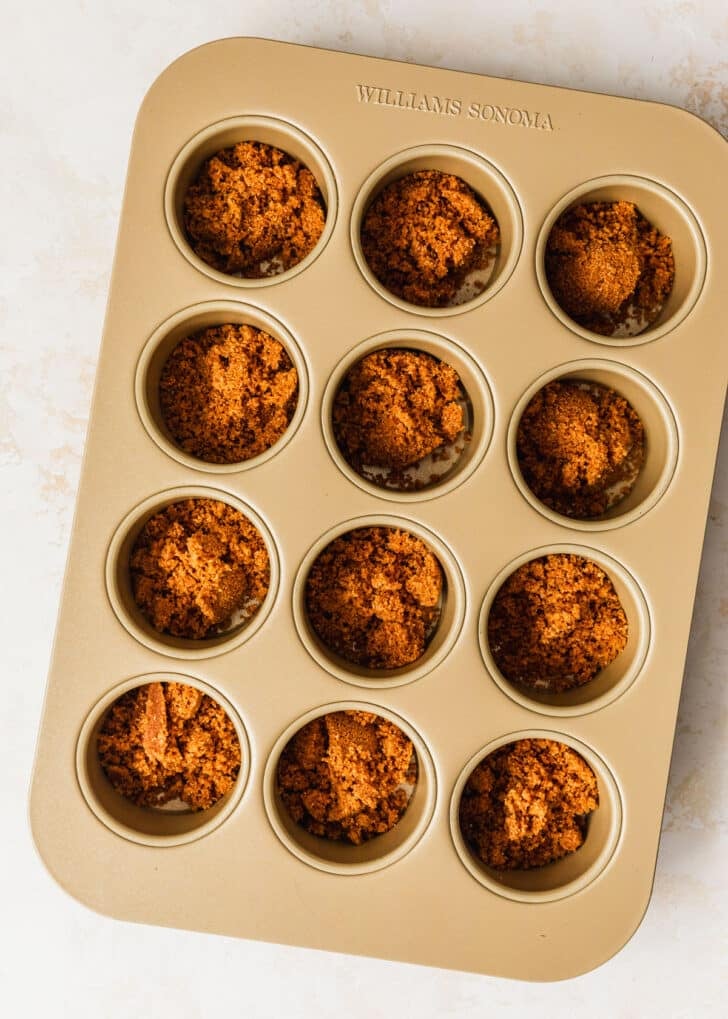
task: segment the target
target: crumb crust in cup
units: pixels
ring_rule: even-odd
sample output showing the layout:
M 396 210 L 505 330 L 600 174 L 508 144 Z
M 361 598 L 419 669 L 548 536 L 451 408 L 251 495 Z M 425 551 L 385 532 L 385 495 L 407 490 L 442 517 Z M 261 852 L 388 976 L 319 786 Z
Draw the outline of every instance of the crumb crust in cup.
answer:
M 656 320 L 672 289 L 675 276 L 675 265 L 671 240 L 646 219 L 633 202 L 622 200 L 611 202 L 585 202 L 570 207 L 556 221 L 547 239 L 545 260 L 546 276 L 553 295 L 563 311 L 579 325 L 595 333 L 612 337 L 639 335 Z
M 362 253 L 375 277 L 390 292 L 414 305 L 428 307 L 450 307 L 466 301 L 484 290 L 495 260 L 500 239 L 498 223 L 484 202 L 462 178 L 438 170 L 430 169 L 416 171 L 389 183 L 374 199 L 364 215 L 361 226 Z M 484 278 L 467 287 L 468 278 L 481 272 Z
M 299 567 L 293 587 L 292 604 L 295 625 L 303 645 L 314 660 L 331 675 L 353 685 L 381 689 L 401 686 L 421 678 L 432 670 L 449 654 L 461 632 L 466 611 L 466 590 L 459 564 L 448 546 L 435 534 L 417 522 L 404 518 L 385 515 L 370 515 L 350 520 L 330 528 L 309 549 Z M 307 581 L 314 563 L 335 541 L 353 532 L 378 528 L 418 539 L 437 562 L 442 577 L 441 596 L 436 606 L 426 607 L 424 615 L 415 611 L 423 622 L 426 615 L 430 622 L 437 618 L 437 625 L 425 638 L 424 650 L 417 660 L 410 664 L 392 668 L 371 668 L 346 658 L 327 645 L 316 632 L 309 617 L 307 602 Z M 364 601 L 362 618 L 376 613 Z M 399 582 L 394 578 L 394 603 L 398 601 Z M 417 623 L 415 637 L 422 634 L 422 627 Z M 405 592 L 407 601 L 416 601 L 410 593 Z M 389 602 L 389 591 L 383 593 L 385 602 Z M 385 586 L 393 584 L 390 578 Z M 396 633 L 398 626 L 390 627 Z
M 311 171 L 287 152 L 262 142 L 246 140 L 220 150 L 207 158 L 183 196 L 184 227 L 188 242 L 195 254 L 215 270 L 253 280 L 278 275 L 298 265 L 313 249 L 323 233 L 326 213 L 323 198 Z
M 305 416 L 308 400 L 308 364 L 294 336 L 281 322 L 258 307 L 238 301 L 218 300 L 196 304 L 177 312 L 158 326 L 147 340 L 136 366 L 134 393 L 140 419 L 149 436 L 163 452 L 186 467 L 212 474 L 228 474 L 256 469 L 283 451 L 294 438 Z M 205 454 L 206 435 L 211 432 L 211 445 L 224 454 L 217 462 L 201 458 L 183 448 L 166 423 L 161 404 L 160 384 L 164 372 L 181 343 L 192 337 L 208 333 L 214 338 L 220 330 L 233 330 L 244 339 L 246 335 L 255 339 L 251 347 L 243 342 L 240 346 L 247 348 L 249 375 L 254 396 L 257 388 L 256 373 L 262 386 L 272 369 L 266 367 L 262 379 L 256 371 L 257 353 L 265 353 L 268 343 L 257 344 L 256 336 L 270 337 L 272 352 L 280 351 L 280 366 L 291 380 L 295 370 L 296 390 L 290 420 L 278 438 L 257 453 L 237 436 L 229 443 L 226 429 L 220 434 L 217 419 L 193 428 L 200 453 Z M 267 412 L 262 404 L 239 414 L 236 405 L 228 401 L 230 379 L 223 376 L 216 380 L 224 385 L 222 392 L 214 393 L 213 407 L 203 408 L 202 415 L 211 414 L 222 400 L 221 415 L 212 414 L 213 419 L 221 417 L 232 426 L 239 415 L 252 426 L 258 418 L 267 425 Z M 230 455 L 237 443 L 239 452 L 250 454 L 242 461 L 218 462 Z M 285 417 L 293 401 L 283 392 Z M 204 395 L 205 381 L 198 379 L 200 400 Z M 254 443 L 261 447 L 260 432 L 257 426 Z M 195 425 L 183 407 L 189 425 Z M 243 371 L 240 379 L 241 385 L 246 382 Z M 274 433 L 267 428 L 269 440 Z M 278 378 L 285 386 L 287 380 Z M 279 372 L 272 370 L 275 379 Z M 200 367 L 205 368 L 204 357 Z M 186 402 L 184 391 L 180 395 Z
M 598 785 L 593 771 L 583 757 L 570 747 L 554 740 L 525 738 L 504 745 L 483 758 L 470 774 L 462 792 L 459 809 L 459 825 L 469 849 L 483 863 L 495 871 L 524 870 L 546 866 L 580 849 L 585 841 L 589 816 L 599 805 Z
M 412 742 L 401 729 L 391 721 L 373 713 L 349 709 L 319 716 L 302 727 L 289 741 L 279 759 L 276 778 L 278 795 L 292 819 L 308 832 L 321 838 L 358 845 L 387 833 L 398 824 L 406 811 L 417 781 L 417 758 Z
M 494 428 L 494 410 L 492 394 L 484 371 L 475 359 L 457 344 L 441 335 L 424 330 L 410 329 L 390 331 L 372 336 L 353 347 L 340 361 L 328 379 L 321 406 L 321 424 L 324 440 L 331 456 L 339 469 L 353 484 L 376 497 L 398 502 L 418 502 L 441 497 L 461 485 L 472 475 L 488 452 Z M 445 443 L 410 467 L 398 468 L 378 467 L 362 463 L 364 443 L 356 440 L 353 457 L 339 445 L 339 421 L 348 415 L 351 401 L 358 398 L 346 381 L 352 371 L 371 355 L 392 352 L 428 356 L 432 363 L 450 367 L 456 374 L 462 397 L 457 402 L 464 427 L 451 442 Z M 380 397 L 388 403 L 387 385 L 394 384 L 393 400 L 401 402 L 402 421 L 418 419 L 424 408 L 410 403 L 410 383 L 398 388 L 397 374 L 379 380 L 376 370 L 373 379 L 373 390 L 385 387 Z M 365 406 L 354 420 L 357 430 L 370 414 Z M 424 401 L 425 406 L 435 394 L 425 392 Z M 365 384 L 362 388 L 364 401 L 371 388 Z M 380 430 L 389 431 L 389 425 L 383 421 Z M 434 408 L 438 402 L 436 396 L 430 403 Z M 450 401 L 442 401 L 442 408 L 446 408 Z M 415 393 L 413 399 L 423 402 Z M 375 406 L 372 414 L 380 413 Z M 405 431 L 405 446 L 409 440 Z
M 626 364 L 602 359 L 590 358 L 564 363 L 547 371 L 528 387 L 515 405 L 509 421 L 506 444 L 508 462 L 514 482 L 524 498 L 537 512 L 559 525 L 582 531 L 604 531 L 622 527 L 639 519 L 655 507 L 668 491 L 678 466 L 680 449 L 680 438 L 676 419 L 671 402 L 662 390 L 648 376 Z M 642 426 L 642 449 L 635 459 L 628 453 L 626 478 L 629 483 L 617 480 L 613 490 L 607 489 L 608 504 L 604 512 L 596 516 L 584 518 L 559 512 L 537 497 L 529 486 L 519 461 L 519 432 L 522 419 L 534 399 L 552 382 L 583 387 L 588 390 L 598 386 L 613 391 L 631 407 Z M 558 493 L 560 500 L 567 494 Z
M 315 869 L 338 875 L 354 876 L 378 871 L 399 861 L 411 851 L 425 834 L 433 818 L 437 796 L 437 777 L 432 757 L 425 739 L 407 719 L 378 704 L 348 700 L 332 703 L 311 710 L 291 723 L 281 734 L 272 747 L 265 766 L 263 781 L 263 801 L 270 825 L 284 848 L 300 860 Z M 407 806 L 396 824 L 389 830 L 355 844 L 346 840 L 325 838 L 310 832 L 292 818 L 281 797 L 278 781 L 279 764 L 285 749 L 297 735 L 315 720 L 342 713 L 352 713 L 356 716 L 378 720 L 392 725 L 413 748 L 416 762 L 416 783 L 406 782 Z
M 526 483 L 535 496 L 549 508 L 565 516 L 588 520 L 598 517 L 619 504 L 633 489 L 643 465 L 645 454 L 644 426 L 637 413 L 625 399 L 611 388 L 598 383 L 574 380 L 552 380 L 531 398 L 519 421 L 516 441 L 519 467 Z
M 471 437 L 468 427 L 469 407 L 466 393 L 455 368 L 427 353 L 410 349 L 389 348 L 372 351 L 351 367 L 340 383 L 332 408 L 333 433 L 340 451 L 351 468 L 372 483 L 404 490 L 414 490 L 434 484 L 455 467 Z
M 182 339 L 168 356 L 159 378 L 159 404 L 163 423 L 177 445 L 185 452 L 208 463 L 235 464 L 263 455 L 280 440 L 291 423 L 298 399 L 298 373 L 283 343 L 253 325 L 225 323 L 198 331 Z
M 107 711 L 97 735 L 97 749 L 102 770 L 114 789 L 137 806 L 163 809 L 175 802 L 192 811 L 209 809 L 231 790 L 239 772 L 241 763 L 240 743 L 231 719 L 216 701 L 197 687 L 187 684 L 166 680 L 141 685 L 121 695 Z
M 197 640 L 220 635 L 257 612 L 267 594 L 270 581 L 270 565 L 266 546 L 258 529 L 240 510 L 221 500 L 196 498 L 172 502 L 149 517 L 135 538 L 129 557 L 132 595 L 140 611 L 155 630 L 168 636 Z
M 487 639 L 494 661 L 505 678 L 524 689 L 559 694 L 586 685 L 615 660 L 626 647 L 629 629 L 626 615 L 610 578 L 598 564 L 584 557 L 568 553 L 552 553 L 524 562 L 504 581 L 494 597 L 487 619 Z
M 502 568 L 490 584 L 481 605 L 478 624 L 478 637 L 482 659 L 487 673 L 500 690 L 512 700 L 531 711 L 566 718 L 590 713 L 605 707 L 626 693 L 639 678 L 646 663 L 652 646 L 652 622 L 649 604 L 637 579 L 618 561 L 600 550 L 573 544 L 554 544 L 525 552 Z M 601 668 L 593 678 L 560 692 L 547 689 L 543 683 L 536 682 L 528 686 L 509 680 L 498 666 L 489 641 L 489 620 L 496 597 L 508 580 L 521 568 L 549 556 L 565 556 L 593 564 L 609 580 L 626 619 L 626 643 L 623 649 L 609 664 Z M 567 635 L 570 620 L 582 625 L 577 617 L 568 612 L 563 615 L 556 614 L 553 632 L 545 631 L 545 655 L 550 651 L 548 638 L 552 637 L 558 650 L 559 635 L 564 628 Z M 576 645 L 575 650 L 588 674 L 590 663 L 587 650 Z M 613 639 L 621 630 L 610 625 Z M 604 647 L 613 647 L 614 641 L 610 640 Z M 568 662 L 568 657 L 562 653 L 561 659 Z M 602 635 L 598 634 L 600 644 Z
M 395 528 L 379 526 L 352 530 L 336 538 L 317 556 L 308 573 L 305 595 L 308 618 L 316 634 L 328 649 L 354 664 L 370 669 L 395 669 L 414 664 L 422 655 L 438 624 L 443 587 L 443 573 L 438 559 L 420 537 Z

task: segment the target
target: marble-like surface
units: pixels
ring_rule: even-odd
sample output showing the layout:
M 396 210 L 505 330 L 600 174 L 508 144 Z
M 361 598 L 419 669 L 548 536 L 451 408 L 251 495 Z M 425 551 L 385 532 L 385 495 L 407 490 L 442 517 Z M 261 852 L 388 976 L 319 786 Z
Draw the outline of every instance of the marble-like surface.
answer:
M 728 136 L 728 11 L 723 0 L 596 3 L 592 0 L 511 0 L 507 3 L 311 0 L 305 5 L 289 0 L 132 0 L 119 4 L 80 0 L 29 0 L 5 7 L 0 41 L 3 269 L 0 278 L 0 496 L 4 525 L 1 597 L 3 697 L 0 707 L 2 773 L 8 776 L 0 873 L 0 984 L 4 1015 L 205 1017 L 218 1012 L 256 1017 L 305 1016 L 505 1016 L 578 1014 L 613 1019 L 718 1015 L 726 971 L 726 692 L 728 601 L 724 583 L 727 557 L 728 443 L 724 442 L 714 488 L 652 904 L 640 930 L 622 952 L 598 971 L 565 984 L 533 986 L 428 969 L 129 925 L 98 917 L 72 901 L 53 884 L 35 855 L 26 822 L 26 797 L 74 504 L 133 118 L 145 90 L 167 63 L 192 46 L 227 35 L 258 35 L 488 73 L 671 102 L 699 114 Z

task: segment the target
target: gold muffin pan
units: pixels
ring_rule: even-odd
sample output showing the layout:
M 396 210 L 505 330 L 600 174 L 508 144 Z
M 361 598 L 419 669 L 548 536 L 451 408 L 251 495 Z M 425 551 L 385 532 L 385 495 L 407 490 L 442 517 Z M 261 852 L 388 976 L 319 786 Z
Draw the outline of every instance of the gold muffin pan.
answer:
M 90 427 L 34 775 L 30 816 L 36 843 L 50 871 L 68 892 L 99 911 L 120 918 L 527 979 L 558 979 L 584 972 L 613 955 L 634 932 L 648 906 L 724 394 L 726 357 L 720 281 L 728 270 L 728 236 L 722 183 L 728 169 L 725 144 L 706 124 L 673 108 L 252 39 L 229 39 L 191 51 L 164 72 L 146 96 L 135 129 Z M 439 557 L 446 578 L 440 625 L 424 656 L 410 667 L 382 673 L 354 667 L 322 648 L 306 619 L 302 591 L 310 561 L 333 536 L 369 523 L 398 526 L 419 535 Z M 180 497 L 220 498 L 245 513 L 262 533 L 271 561 L 270 591 L 255 616 L 204 642 L 167 637 L 150 628 L 131 597 L 127 555 L 136 535 L 152 513 Z M 589 686 L 560 697 L 520 693 L 500 675 L 487 646 L 484 621 L 498 586 L 520 563 L 549 551 L 573 551 L 600 563 L 614 582 L 630 623 L 629 643 L 622 655 Z M 427 351 L 455 365 L 467 393 L 472 437 L 450 472 L 433 486 L 401 493 L 363 480 L 343 461 L 332 434 L 330 408 L 343 373 L 365 352 L 390 346 Z M 281 340 L 299 371 L 299 401 L 289 429 L 269 451 L 243 464 L 205 464 L 177 449 L 159 413 L 157 384 L 164 361 L 178 339 L 206 325 L 250 322 Z M 218 273 L 192 253 L 181 225 L 181 198 L 205 157 L 244 138 L 272 143 L 302 160 L 315 175 L 328 209 L 324 234 L 307 259 L 279 275 L 251 281 Z M 394 830 L 358 848 L 319 840 L 293 825 L 276 797 L 275 766 L 284 743 L 306 720 L 344 707 L 364 707 L 396 722 L 415 742 L 420 774 L 407 811 Z M 212 809 L 198 814 L 144 810 L 118 797 L 99 768 L 94 738 L 113 699 L 137 684 L 161 679 L 193 683 L 215 697 L 230 715 L 240 738 L 243 764 L 232 791 Z M 498 220 L 502 238 L 486 289 L 452 308 L 417 308 L 388 293 L 371 274 L 358 243 L 361 217 L 377 191 L 402 174 L 428 167 L 456 173 L 483 196 Z M 490 751 L 522 735 L 557 739 L 579 750 L 597 774 L 601 801 L 578 853 L 537 871 L 496 873 L 481 865 L 463 844 L 457 821 L 459 796 L 472 768 Z M 631 495 L 597 521 L 573 521 L 547 510 L 525 487 L 515 454 L 515 435 L 522 408 L 546 381 L 563 377 L 607 384 L 628 397 L 645 424 L 647 460 Z M 558 214 L 577 201 L 627 198 L 673 242 L 676 270 L 674 289 L 656 321 L 636 337 L 608 338 L 587 332 L 566 317 L 550 295 L 542 264 L 546 237 Z

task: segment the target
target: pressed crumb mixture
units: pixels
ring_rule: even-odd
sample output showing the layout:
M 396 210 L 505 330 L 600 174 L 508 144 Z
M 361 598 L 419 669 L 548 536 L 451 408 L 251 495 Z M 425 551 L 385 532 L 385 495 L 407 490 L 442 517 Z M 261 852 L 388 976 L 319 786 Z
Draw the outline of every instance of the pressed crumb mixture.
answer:
M 358 845 L 393 828 L 407 809 L 410 794 L 405 786 L 413 786 L 417 777 L 417 762 L 412 742 L 395 724 L 370 712 L 346 710 L 331 713 L 313 720 L 295 734 L 282 752 L 277 773 L 279 794 L 291 817 L 308 832 L 332 840 L 342 840 Z
M 447 306 L 453 303 L 468 273 L 486 267 L 493 257 L 493 249 L 499 241 L 498 224 L 474 191 L 460 177 L 435 170 L 423 170 L 404 176 L 385 187 L 373 201 L 364 216 L 361 228 L 361 241 L 363 254 L 374 275 L 390 292 L 414 304 L 428 307 Z
M 184 226 L 191 245 L 197 255 L 217 270 L 247 278 L 256 278 L 278 274 L 296 265 L 314 248 L 324 229 L 326 213 L 323 198 L 311 171 L 289 154 L 261 142 L 243 141 L 214 155 L 205 161 L 196 180 L 188 189 L 184 199 Z
M 382 467 L 397 472 L 416 463 L 455 439 L 464 429 L 463 401 L 465 396 L 457 372 L 449 365 L 423 352 L 410 350 L 386 349 L 367 354 L 348 371 L 336 395 L 333 407 L 333 427 L 335 438 L 347 462 L 360 473 L 366 467 Z
M 590 766 L 576 751 L 561 743 L 544 739 L 522 739 L 500 748 L 484 759 L 474 770 L 464 787 L 459 810 L 459 821 L 462 834 L 473 853 L 486 865 L 497 870 L 524 870 L 544 866 L 579 849 L 585 840 L 587 816 L 599 806 L 597 780 Z
M 491 606 L 487 626 L 488 643 L 495 662 L 501 672 L 509 681 L 539 692 L 561 693 L 589 682 L 618 656 L 627 644 L 628 624 L 624 610 L 609 577 L 596 563 L 574 554 L 552 554 L 531 560 L 514 571 L 501 586 Z
M 555 511 L 574 518 L 586 519 L 598 516 L 628 494 L 635 482 L 644 458 L 644 431 L 641 420 L 626 399 L 608 387 L 592 383 L 553 381 L 541 389 L 529 403 L 522 416 L 517 430 L 517 454 L 524 480 L 538 499 Z
M 159 807 L 173 800 L 180 800 L 195 810 L 210 808 L 231 789 L 239 772 L 241 761 L 240 745 L 233 723 L 220 705 L 195 687 L 175 682 L 156 682 L 135 688 L 124 694 L 112 705 L 103 722 L 97 738 L 97 750 L 102 769 L 116 791 L 139 806 Z
M 263 453 L 279 440 L 288 426 L 295 410 L 298 396 L 298 377 L 296 369 L 282 344 L 265 332 L 250 325 L 226 324 L 207 328 L 180 341 L 165 362 L 159 383 L 160 408 L 165 425 L 181 449 L 206 462 L 227 464 L 244 461 Z
M 142 613 L 157 631 L 180 637 L 202 639 L 224 631 L 239 613 L 253 615 L 267 593 L 270 574 L 269 558 L 261 533 L 241 512 L 218 500 L 199 498 L 175 502 L 153 515 L 142 528 L 132 548 L 130 566 L 133 596 Z
M 672 288 L 675 270 L 671 239 L 659 232 L 630 201 L 582 203 L 571 208 L 561 215 L 550 233 L 546 247 L 545 266 L 548 283 L 557 302 L 566 313 L 584 328 L 603 335 L 612 335 L 633 316 L 641 330 L 654 321 Z
M 319 555 L 311 568 L 306 583 L 306 607 L 309 621 L 319 638 L 329 649 L 356 664 L 375 669 L 391 669 L 411 664 L 422 655 L 439 618 L 439 604 L 443 583 L 442 569 L 437 558 L 420 538 L 395 528 L 378 526 L 354 530 L 332 541 Z

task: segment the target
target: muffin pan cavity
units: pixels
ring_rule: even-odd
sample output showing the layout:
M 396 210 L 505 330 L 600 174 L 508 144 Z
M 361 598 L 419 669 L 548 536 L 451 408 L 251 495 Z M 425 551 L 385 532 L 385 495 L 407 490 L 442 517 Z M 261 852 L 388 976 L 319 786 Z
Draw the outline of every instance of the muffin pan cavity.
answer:
M 587 745 L 567 735 L 544 730 L 529 730 L 500 737 L 487 745 L 472 757 L 460 773 L 454 788 L 450 805 L 450 829 L 455 848 L 463 864 L 474 878 L 488 890 L 508 899 L 523 903 L 543 904 L 572 896 L 584 889 L 604 871 L 614 854 L 619 841 L 622 822 L 622 804 L 617 782 L 604 761 Z M 507 745 L 523 739 L 551 740 L 568 746 L 585 760 L 596 777 L 599 801 L 596 809 L 587 817 L 584 843 L 579 849 L 547 865 L 524 870 L 497 870 L 484 864 L 471 850 L 464 839 L 460 822 L 460 807 L 463 791 L 475 768 L 492 753 Z
M 699 297 L 705 280 L 707 257 L 704 238 L 696 217 L 682 198 L 657 181 L 629 175 L 611 175 L 585 182 L 567 193 L 549 213 L 540 231 L 536 246 L 536 273 L 543 296 L 549 308 L 562 323 L 584 338 L 595 342 L 624 347 L 642 344 L 662 337 L 673 329 L 689 314 Z M 643 217 L 663 235 L 671 239 L 675 270 L 672 288 L 653 321 L 646 324 L 629 319 L 614 335 L 602 335 L 582 327 L 561 308 L 548 283 L 545 260 L 549 237 L 555 224 L 566 211 L 583 204 L 629 202 L 634 204 Z
M 446 338 L 426 331 L 414 330 L 395 330 L 372 337 L 353 348 L 339 364 L 327 383 L 322 404 L 322 429 L 329 452 L 343 474 L 352 482 L 375 496 L 401 502 L 417 502 L 446 494 L 463 482 L 476 470 L 486 453 L 492 436 L 494 417 L 492 395 L 485 375 L 472 356 Z M 463 427 L 452 442 L 445 442 L 432 453 L 395 474 L 390 468 L 362 466 L 361 470 L 355 469 L 344 456 L 337 440 L 334 416 L 337 397 L 348 373 L 365 358 L 376 351 L 408 351 L 423 352 L 456 370 L 463 397 L 458 402 L 462 411 Z
M 31 823 L 39 852 L 60 885 L 88 906 L 122 919 L 534 981 L 574 978 L 612 957 L 639 927 L 650 897 L 728 368 L 721 281 L 728 271 L 728 221 L 724 214 L 728 148 L 704 123 L 670 107 L 253 39 L 228 39 L 198 48 L 173 63 L 150 89 L 135 127 L 95 393 L 32 788 Z M 640 308 L 670 280 L 666 238 L 675 260 L 673 285 L 658 315 L 639 334 L 606 336 L 579 326 L 560 309 L 549 289 L 544 262 L 549 234 L 561 215 L 579 204 L 632 203 L 570 216 L 589 238 L 604 223 L 622 262 L 639 281 L 652 244 L 660 258 L 639 296 Z M 549 828 L 547 846 L 502 852 L 503 825 L 477 782 L 499 767 L 498 783 L 533 770 L 518 748 L 481 767 L 466 797 L 490 822 L 467 815 L 468 845 L 457 827 L 461 797 L 474 768 L 491 752 L 521 738 L 564 743 L 571 751 L 540 747 L 553 777 L 578 753 L 592 770 L 548 808 L 572 820 Z M 108 719 L 99 759 L 96 739 L 114 699 L 138 685 L 177 680 L 203 689 L 227 711 L 241 742 L 241 772 L 229 788 L 235 757 L 218 752 L 221 800 L 207 796 L 206 778 L 185 763 L 187 808 L 159 804 L 179 787 L 174 744 L 195 694 L 156 687 L 127 697 Z M 562 286 L 569 237 L 552 246 L 548 273 L 577 315 L 580 296 Z M 579 278 L 600 287 L 599 261 L 577 245 Z M 230 749 L 229 727 L 213 712 L 198 722 Z M 607 314 L 628 283 L 612 279 L 602 304 Z M 634 174 L 614 176 L 615 154 L 627 152 Z M 142 746 L 138 765 L 127 762 L 128 745 Z M 481 861 L 530 867 L 497 872 Z M 124 766 L 114 776 L 109 755 L 118 751 Z
M 298 343 L 285 327 L 264 311 L 251 305 L 228 301 L 217 301 L 196 305 L 177 313 L 161 324 L 152 334 L 144 348 L 138 362 L 135 381 L 135 397 L 140 418 L 149 435 L 163 451 L 185 466 L 210 473 L 225 474 L 257 467 L 279 453 L 294 436 L 305 414 L 308 392 L 308 376 L 306 364 Z M 243 461 L 231 463 L 215 463 L 204 460 L 185 451 L 170 433 L 160 406 L 160 379 L 168 359 L 183 340 L 207 329 L 228 324 L 251 326 L 271 336 L 281 344 L 295 367 L 298 379 L 298 389 L 294 412 L 283 434 L 267 449 Z
M 416 522 L 402 518 L 382 515 L 362 517 L 348 521 L 329 530 L 309 549 L 298 571 L 293 588 L 293 615 L 300 639 L 313 659 L 336 678 L 357 686 L 383 689 L 401 686 L 421 678 L 434 669 L 445 659 L 457 640 L 465 617 L 465 584 L 456 558 L 440 538 Z M 313 565 L 333 542 L 354 532 L 369 528 L 385 529 L 411 535 L 420 540 L 436 558 L 442 572 L 442 591 L 438 601 L 435 621 L 427 633 L 424 651 L 412 663 L 396 668 L 369 668 L 343 657 L 324 643 L 312 626 L 307 609 L 307 584 Z
M 234 812 L 245 791 L 250 769 L 250 754 L 246 731 L 235 709 L 220 693 L 198 679 L 173 673 L 155 673 L 128 680 L 112 689 L 93 706 L 81 728 L 76 749 L 76 768 L 79 786 L 89 808 L 105 826 L 125 839 L 142 845 L 161 848 L 179 846 L 195 841 L 215 830 Z M 100 730 L 109 711 L 119 698 L 138 687 L 154 683 L 178 683 L 194 687 L 211 698 L 224 710 L 234 727 L 240 749 L 240 767 L 233 787 L 212 806 L 202 810 L 191 810 L 178 800 L 158 808 L 137 805 L 117 791 L 106 776 L 100 764 L 97 743 Z
M 376 292 L 399 308 L 434 317 L 441 317 L 473 309 L 495 295 L 505 284 L 515 268 L 522 244 L 523 230 L 520 207 L 511 185 L 497 168 L 476 152 L 445 145 L 423 145 L 394 155 L 377 168 L 365 181 L 355 200 L 351 218 L 351 242 L 354 255 L 362 275 Z M 484 267 L 467 277 L 447 307 L 432 307 L 404 300 L 385 286 L 373 272 L 362 248 L 362 224 L 374 200 L 389 186 L 395 182 L 423 171 L 436 171 L 459 178 L 474 192 L 498 225 L 499 239 Z
M 481 606 L 478 631 L 481 654 L 489 674 L 504 693 L 521 705 L 543 714 L 568 717 L 592 712 L 604 707 L 622 695 L 637 678 L 644 665 L 651 644 L 651 621 L 647 601 L 636 579 L 615 559 L 595 549 L 571 544 L 559 544 L 539 548 L 523 554 L 502 569 L 490 585 Z M 590 681 L 561 693 L 554 693 L 509 681 L 497 666 L 488 637 L 488 620 L 495 598 L 507 579 L 520 567 L 536 559 L 551 555 L 570 555 L 594 563 L 603 570 L 613 587 L 627 621 L 627 639 L 624 649 Z
M 274 745 L 267 761 L 263 781 L 263 794 L 268 820 L 283 845 L 295 856 L 311 867 L 334 874 L 355 876 L 375 872 L 400 860 L 410 852 L 422 837 L 431 822 L 437 796 L 437 785 L 434 765 L 426 743 L 409 722 L 387 709 L 374 704 L 354 701 L 343 701 L 312 710 L 294 722 L 283 732 Z M 277 776 L 281 755 L 290 740 L 305 726 L 320 717 L 339 711 L 369 712 L 392 723 L 412 741 L 416 762 L 416 779 L 404 789 L 408 798 L 406 810 L 394 828 L 357 845 L 312 834 L 294 821 L 281 799 Z
M 554 522 L 575 530 L 602 531 L 624 526 L 639 519 L 657 504 L 668 488 L 676 469 L 679 451 L 679 438 L 676 420 L 667 398 L 647 376 L 624 364 L 598 359 L 585 359 L 564 364 L 545 373 L 530 386 L 518 401 L 510 419 L 507 437 L 507 454 L 512 475 L 522 495 L 537 511 Z M 627 401 L 641 421 L 644 433 L 642 462 L 635 473 L 633 485 L 626 494 L 620 497 L 619 486 L 615 486 L 615 500 L 602 515 L 589 519 L 582 519 L 556 512 L 535 496 L 524 478 L 518 456 L 518 431 L 523 414 L 531 401 L 545 386 L 554 381 L 561 381 L 588 387 L 595 384 L 612 390 Z
M 148 648 L 165 655 L 182 659 L 202 659 L 228 651 L 250 639 L 263 624 L 271 609 L 277 593 L 279 574 L 277 551 L 270 531 L 258 514 L 240 500 L 226 493 L 202 487 L 172 489 L 151 497 L 129 513 L 116 530 L 108 550 L 106 565 L 106 586 L 111 605 L 118 619 L 131 635 Z M 268 555 L 269 573 L 267 593 L 260 603 L 244 605 L 224 631 L 200 640 L 174 635 L 156 629 L 141 610 L 134 596 L 130 566 L 130 558 L 136 542 L 145 525 L 156 514 L 173 504 L 199 499 L 220 501 L 241 514 L 257 529 Z
M 170 170 L 165 189 L 164 204 L 167 224 L 174 243 L 194 267 L 219 282 L 245 288 L 256 288 L 285 281 L 303 271 L 323 250 L 333 230 L 337 214 L 337 191 L 334 175 L 326 156 L 312 138 L 290 123 L 267 116 L 242 116 L 231 118 L 209 125 L 189 140 L 179 152 Z M 257 278 L 248 278 L 220 271 L 197 255 L 192 247 L 184 226 L 184 208 L 185 196 L 208 158 L 241 142 L 256 142 L 276 148 L 297 160 L 314 175 L 325 206 L 325 226 L 314 248 L 296 264 L 287 269 Z

